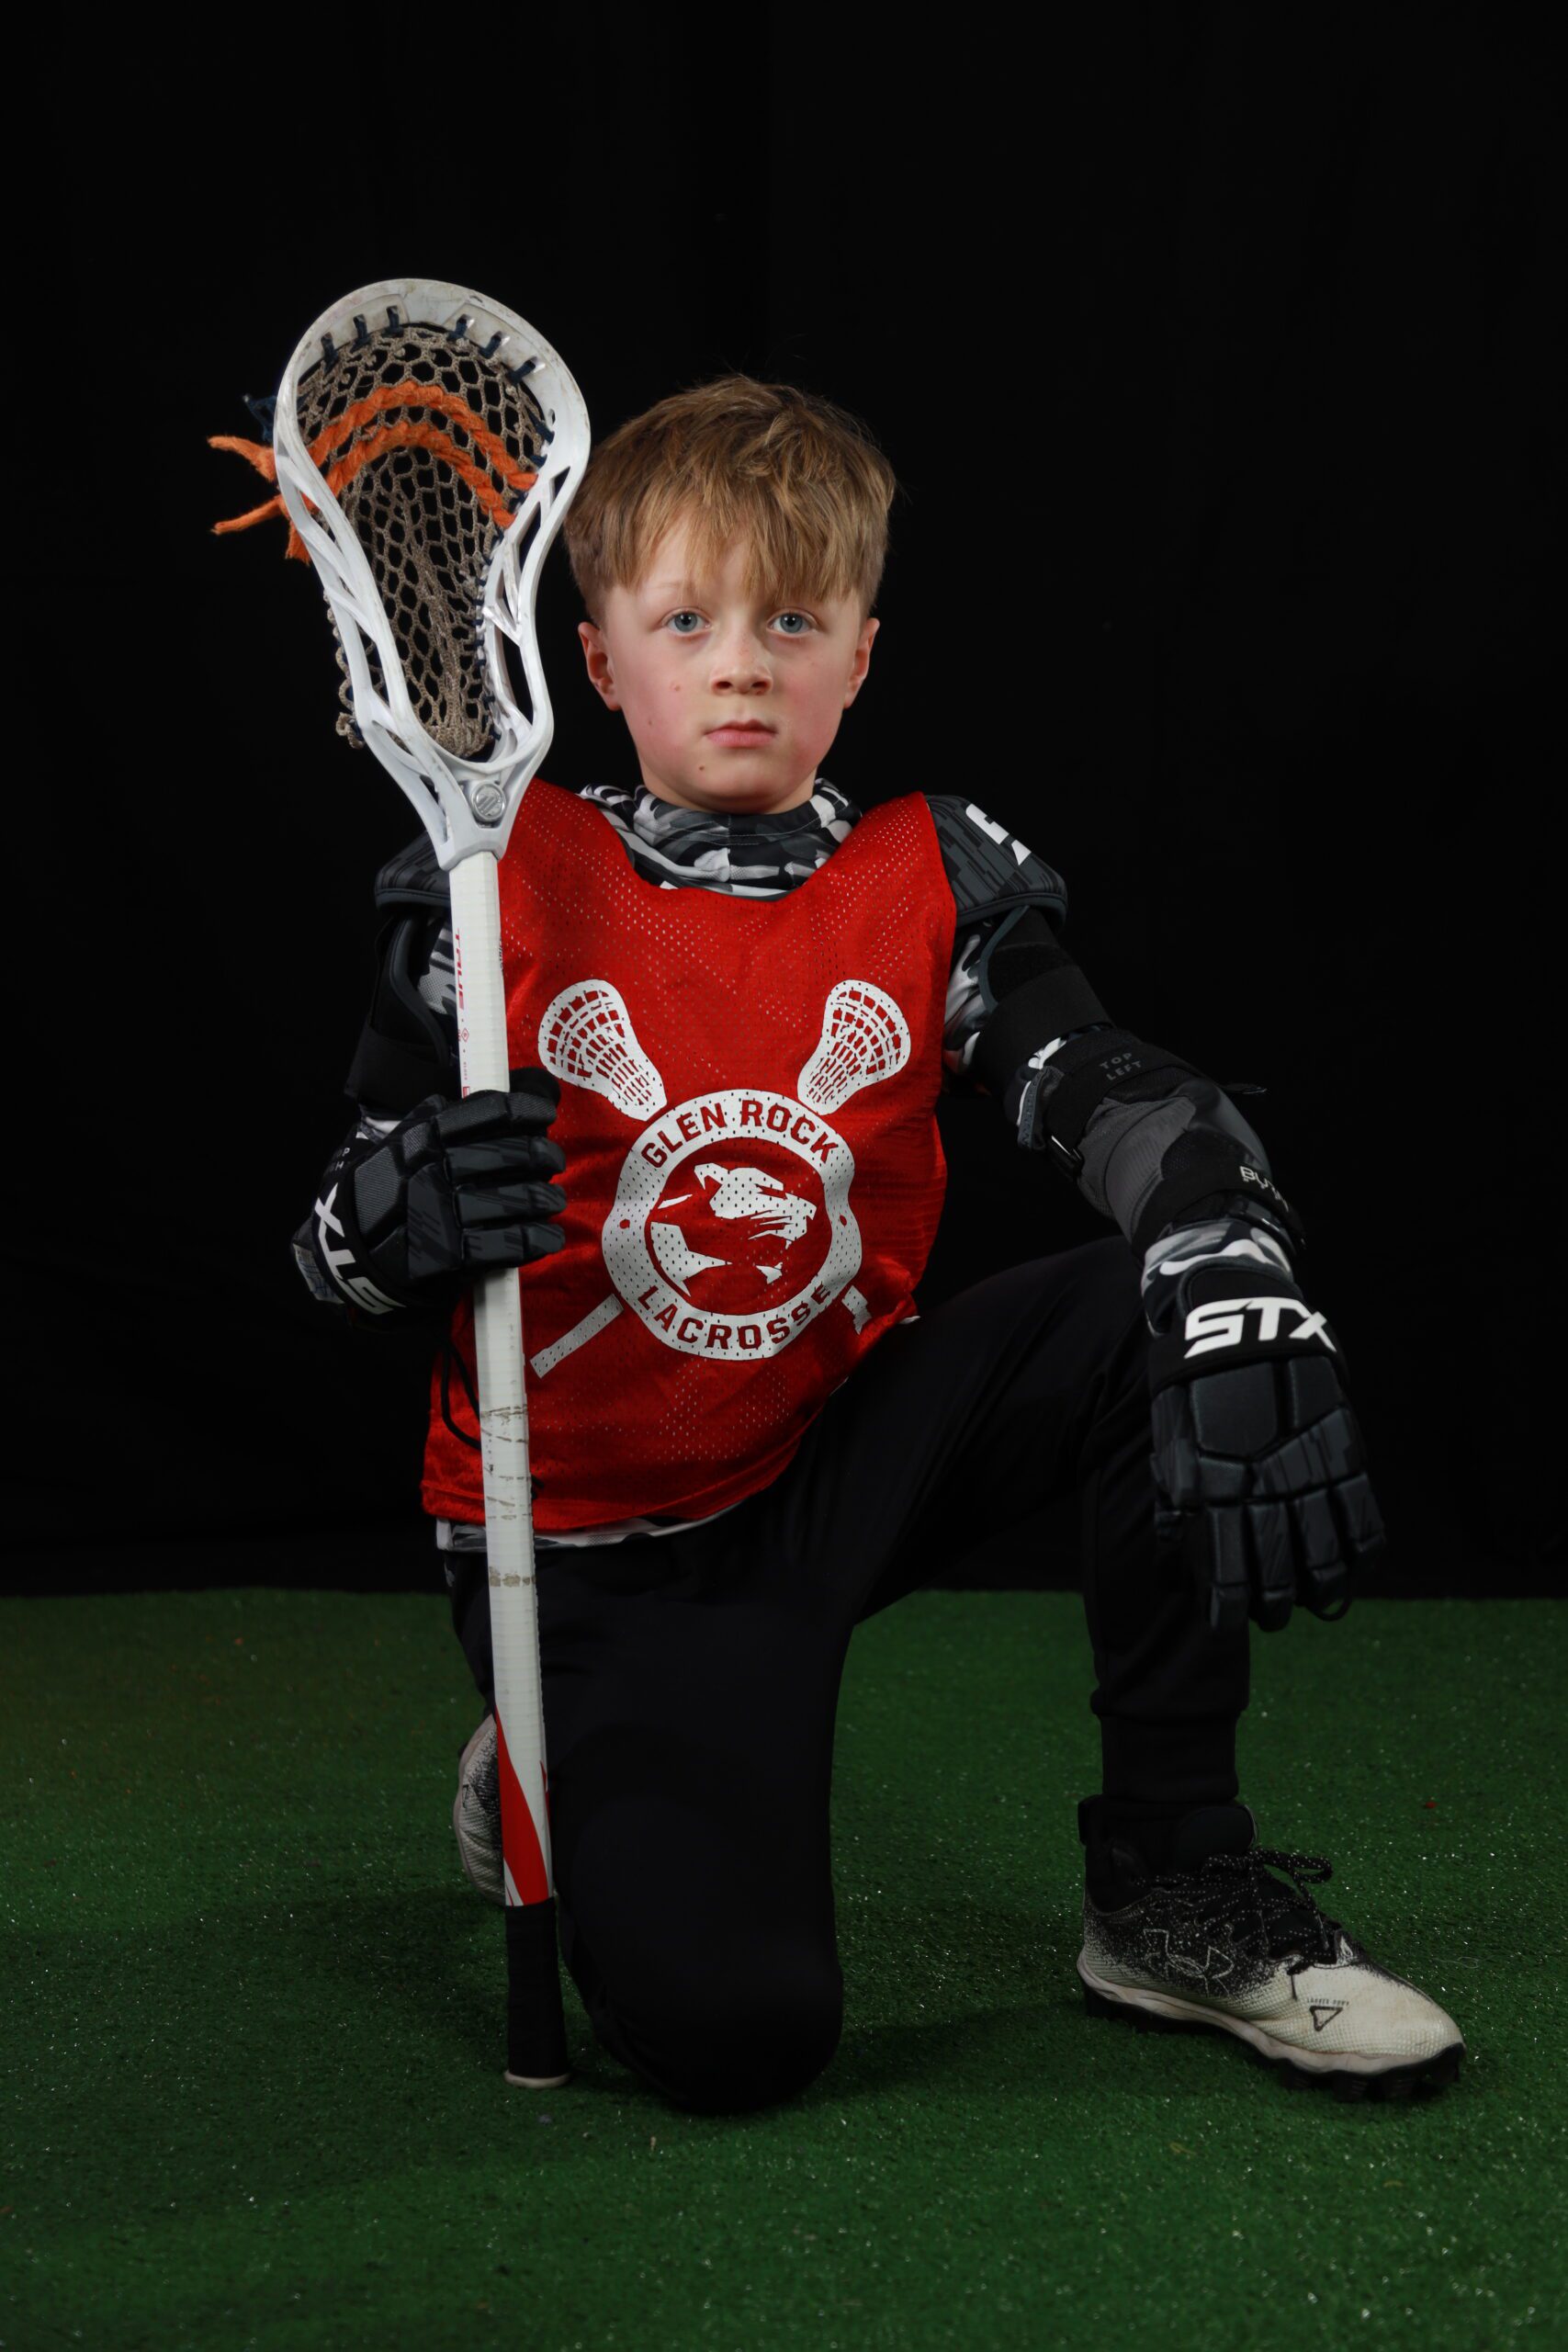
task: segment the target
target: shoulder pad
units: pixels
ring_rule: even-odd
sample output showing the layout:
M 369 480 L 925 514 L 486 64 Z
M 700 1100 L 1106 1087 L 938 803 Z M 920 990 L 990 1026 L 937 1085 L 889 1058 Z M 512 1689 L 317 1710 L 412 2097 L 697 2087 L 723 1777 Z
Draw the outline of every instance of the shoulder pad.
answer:
M 449 886 L 427 835 L 422 831 L 417 840 L 388 860 L 376 876 L 375 900 L 378 907 L 414 906 L 446 912 L 450 904 Z
M 1059 875 L 986 812 L 959 795 L 926 794 L 961 922 L 1032 905 L 1042 907 L 1058 929 L 1068 914 L 1066 886 Z

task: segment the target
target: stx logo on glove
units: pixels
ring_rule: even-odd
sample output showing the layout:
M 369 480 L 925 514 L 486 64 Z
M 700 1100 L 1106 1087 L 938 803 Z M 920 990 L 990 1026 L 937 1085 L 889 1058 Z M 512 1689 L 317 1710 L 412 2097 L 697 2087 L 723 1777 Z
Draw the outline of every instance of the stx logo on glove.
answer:
M 1193 1307 L 1187 1313 L 1183 1336 L 1191 1343 L 1183 1350 L 1184 1360 L 1218 1349 L 1240 1345 L 1246 1338 L 1245 1318 L 1249 1310 L 1259 1317 L 1258 1340 L 1265 1343 L 1281 1338 L 1298 1341 L 1317 1338 L 1332 1351 L 1337 1351 L 1321 1314 L 1310 1312 L 1303 1300 L 1276 1295 L 1214 1300 Z M 1280 1317 L 1288 1311 L 1301 1317 L 1293 1330 L 1280 1331 Z

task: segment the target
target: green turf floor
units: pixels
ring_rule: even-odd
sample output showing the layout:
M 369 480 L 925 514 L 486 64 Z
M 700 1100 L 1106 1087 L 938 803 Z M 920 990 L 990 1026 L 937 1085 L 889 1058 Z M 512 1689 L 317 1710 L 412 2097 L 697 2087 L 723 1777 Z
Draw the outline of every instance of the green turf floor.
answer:
M 1428 2105 L 1359 2107 L 1285 2089 L 1217 2037 L 1145 2037 L 1083 2015 L 1074 1975 L 1080 1877 L 1072 1800 L 1094 1783 L 1085 1639 L 1067 1596 L 920 1594 L 861 1629 L 842 1690 L 835 1790 L 835 1859 L 849 2017 L 838 2058 L 801 2099 L 757 2116 L 699 2120 L 666 2108 L 594 2045 L 570 1996 L 576 2080 L 543 2098 L 502 2086 L 500 1918 L 461 1880 L 448 1822 L 457 1752 L 477 1713 L 441 1599 L 257 1590 L 6 1603 L 0 1610 L 5 2168 L 0 2177 L 0 2341 L 8 2352 L 488 2346 L 571 2352 L 1023 2346 L 1499 2348 L 1568 2342 L 1563 2071 L 1564 1613 L 1551 1602 L 1362 1603 L 1336 1628 L 1305 1620 L 1258 1643 L 1243 1783 L 1268 1841 L 1331 1854 L 1330 1907 L 1453 2011 L 1471 2046 L 1458 2086 Z

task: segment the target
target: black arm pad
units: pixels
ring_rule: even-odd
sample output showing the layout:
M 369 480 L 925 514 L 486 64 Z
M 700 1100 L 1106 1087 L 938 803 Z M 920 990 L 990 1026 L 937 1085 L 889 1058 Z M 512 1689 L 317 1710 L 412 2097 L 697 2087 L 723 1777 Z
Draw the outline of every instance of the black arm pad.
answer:
M 1179 1056 L 1149 1044 L 1125 1029 L 1111 1028 L 1070 1038 L 1047 1062 L 1038 1082 L 1042 1096 L 1032 1114 L 1035 1146 L 1048 1150 L 1055 1165 L 1076 1184 L 1085 1165 L 1078 1146 L 1095 1112 L 1107 1099 L 1126 1102 L 1122 1083 L 1170 1073 L 1164 1087 L 1147 1091 L 1147 1100 L 1181 1091 L 1180 1077 L 1197 1080 L 1205 1090 L 1217 1083 Z M 1264 1170 L 1251 1164 L 1236 1138 L 1202 1125 L 1196 1133 L 1179 1138 L 1164 1166 L 1168 1170 L 1145 1202 L 1128 1238 L 1140 1254 L 1170 1225 L 1178 1224 L 1201 1203 L 1233 1195 L 1248 1197 L 1273 1216 L 1300 1249 L 1306 1239 L 1299 1216 Z M 1145 1099 L 1141 1085 L 1131 1099 Z
M 1052 964 L 999 1001 L 976 1040 L 971 1066 L 993 1095 L 1002 1098 L 1021 1065 L 1054 1039 L 1111 1019 L 1089 982 L 1066 950 L 1054 947 L 1036 949 L 1036 955 L 1052 956 Z
M 1122 1080 L 1170 1069 L 1202 1077 L 1187 1060 L 1163 1048 L 1151 1046 L 1128 1030 L 1116 1028 L 1071 1040 L 1055 1055 L 1047 1068 L 1062 1074 L 1044 1108 L 1044 1119 L 1055 1154 L 1066 1163 L 1078 1160 L 1076 1148 L 1097 1105 Z
M 456 1020 L 424 1000 L 420 985 L 444 927 L 436 915 L 404 914 L 384 927 L 378 943 L 377 977 L 372 1002 L 344 1091 L 354 1102 L 402 1115 L 433 1091 L 455 1099 L 460 1091 Z
M 446 1092 L 451 1079 L 450 1068 L 419 1045 L 390 1037 L 366 1023 L 344 1085 L 344 1091 L 355 1102 L 405 1111 L 433 1092 Z
M 1242 1157 L 1237 1148 L 1223 1147 L 1159 1183 L 1146 1204 L 1130 1242 L 1140 1257 L 1168 1226 L 1179 1225 L 1199 1203 L 1237 1196 L 1250 1200 L 1271 1216 L 1286 1232 L 1298 1252 L 1304 1250 L 1307 1239 L 1301 1217 L 1269 1176 Z

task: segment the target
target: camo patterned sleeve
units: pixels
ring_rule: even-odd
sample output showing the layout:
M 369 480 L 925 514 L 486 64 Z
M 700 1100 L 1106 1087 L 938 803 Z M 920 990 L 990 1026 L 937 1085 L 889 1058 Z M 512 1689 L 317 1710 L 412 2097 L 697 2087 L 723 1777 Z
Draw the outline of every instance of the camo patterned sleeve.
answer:
M 943 1062 L 952 1084 L 987 1091 L 974 1063 L 979 1038 L 998 1002 L 1045 967 L 1068 963 L 1055 943 L 1066 917 L 1066 889 L 1061 877 L 984 810 L 958 796 L 928 796 L 959 915 L 944 1024 Z M 1200 1073 L 1168 1071 L 1099 1104 L 1080 1139 L 1079 1191 L 1096 1211 L 1116 1222 L 1130 1239 L 1172 1145 L 1190 1155 L 1216 1144 L 1237 1148 L 1266 1175 L 1270 1172 L 1263 1144 L 1221 1087 Z M 1218 1193 L 1201 1201 L 1146 1247 L 1141 1281 L 1146 1319 L 1156 1333 L 1167 1325 L 1180 1274 L 1205 1258 L 1234 1257 L 1293 1272 L 1287 1233 L 1260 1205 L 1236 1193 Z M 1055 1083 L 1051 1059 L 1070 1039 L 1113 1024 L 1094 1020 L 1043 1040 L 1015 1072 L 1002 1097 L 1002 1114 L 1021 1148 L 1039 1149 L 1043 1114 Z

